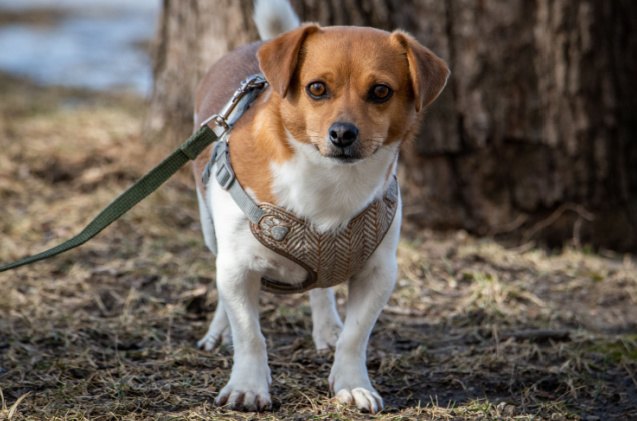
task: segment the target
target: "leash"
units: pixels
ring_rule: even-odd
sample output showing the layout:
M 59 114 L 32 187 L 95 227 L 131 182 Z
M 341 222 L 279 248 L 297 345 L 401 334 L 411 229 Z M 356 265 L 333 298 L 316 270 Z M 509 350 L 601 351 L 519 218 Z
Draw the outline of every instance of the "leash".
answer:
M 87 242 L 157 189 L 189 161 L 194 159 L 211 144 L 224 137 L 231 129 L 235 120 L 231 119 L 238 107 L 247 102 L 242 100 L 247 96 L 253 98 L 264 89 L 267 83 L 262 75 L 255 75 L 243 81 L 230 100 L 223 108 L 221 112 L 212 116 L 204 121 L 200 128 L 158 165 L 122 193 L 97 215 L 80 233 L 66 241 L 54 247 L 37 254 L 25 257 L 16 261 L 0 265 L 0 273 L 52 257 L 77 247 Z M 209 127 L 209 123 L 215 123 L 215 128 Z

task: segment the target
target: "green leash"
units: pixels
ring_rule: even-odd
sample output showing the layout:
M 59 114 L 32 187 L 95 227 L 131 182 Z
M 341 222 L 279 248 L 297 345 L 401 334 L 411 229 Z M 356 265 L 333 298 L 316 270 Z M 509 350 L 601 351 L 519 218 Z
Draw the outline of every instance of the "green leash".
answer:
M 236 120 L 268 84 L 262 74 L 255 74 L 242 81 L 240 86 L 218 114 L 214 114 L 202 123 L 200 129 L 196 132 L 159 164 L 119 196 L 96 216 L 80 233 L 61 244 L 38 254 L 21 259 L 11 263 L 0 265 L 0 272 L 9 270 L 52 257 L 79 246 L 91 239 L 158 188 L 190 160 L 194 160 L 205 148 L 225 136 Z M 213 124 L 215 128 L 210 128 L 208 124 Z
M 190 160 L 194 160 L 207 146 L 218 140 L 218 136 L 207 125 L 203 126 L 178 148 L 174 151 L 158 165 L 119 196 L 96 216 L 79 234 L 59 245 L 38 254 L 26 257 L 11 263 L 0 265 L 0 272 L 9 270 L 54 256 L 84 244 L 154 191 L 173 175 Z

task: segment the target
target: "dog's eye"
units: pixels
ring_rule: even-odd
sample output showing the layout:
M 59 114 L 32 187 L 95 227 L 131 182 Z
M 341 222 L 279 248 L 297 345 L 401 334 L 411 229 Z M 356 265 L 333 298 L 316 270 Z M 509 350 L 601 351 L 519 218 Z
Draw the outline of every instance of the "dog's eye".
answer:
M 327 97 L 327 88 L 324 82 L 313 82 L 307 85 L 306 90 L 309 96 L 314 99 L 321 99 Z
M 370 101 L 378 103 L 382 103 L 388 100 L 393 94 L 393 90 L 389 86 L 382 84 L 376 84 L 369 90 L 368 97 Z

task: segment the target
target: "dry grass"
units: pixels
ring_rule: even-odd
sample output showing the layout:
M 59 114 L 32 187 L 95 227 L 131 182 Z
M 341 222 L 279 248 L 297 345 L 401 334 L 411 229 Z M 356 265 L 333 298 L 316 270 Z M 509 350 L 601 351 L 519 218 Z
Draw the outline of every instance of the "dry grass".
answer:
M 306 297 L 263 296 L 263 328 L 268 339 L 273 378 L 274 411 L 261 414 L 243 414 L 212 406 L 213 397 L 227 379 L 232 357 L 227 349 L 206 354 L 193 346 L 204 332 L 215 305 L 214 266 L 200 239 L 195 200 L 187 170 L 86 246 L 50 261 L 0 275 L 0 419 L 328 419 L 355 420 L 371 418 L 329 400 L 327 381 L 332 355 L 314 352 Z M 533 247 L 510 249 L 460 233 L 446 235 L 424 232 L 410 234 L 401 244 L 399 255 L 401 271 L 398 287 L 373 334 L 369 355 L 370 372 L 386 403 L 386 410 L 374 418 L 384 420 L 423 419 L 637 419 L 637 267 L 629 256 L 602 256 L 569 249 L 554 254 Z M 37 251 L 75 232 L 118 192 L 155 163 L 174 145 L 158 145 L 139 138 L 143 104 L 132 98 L 110 97 L 69 90 L 43 89 L 3 77 L 0 82 L 0 262 Z

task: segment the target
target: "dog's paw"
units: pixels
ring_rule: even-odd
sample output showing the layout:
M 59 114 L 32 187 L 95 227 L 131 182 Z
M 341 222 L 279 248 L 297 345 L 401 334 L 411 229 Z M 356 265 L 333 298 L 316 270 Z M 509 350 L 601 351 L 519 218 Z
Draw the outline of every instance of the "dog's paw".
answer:
M 362 411 L 374 414 L 383 409 L 383 401 L 381 397 L 371 384 L 363 365 L 351 364 L 335 364 L 332 369 L 329 379 L 330 392 L 334 393 L 334 398 L 340 403 L 349 405 L 354 404 Z
M 342 322 L 338 321 L 331 321 L 331 320 L 314 327 L 312 335 L 317 352 L 323 352 L 335 347 L 336 343 L 343 328 Z
M 268 384 L 262 385 L 248 384 L 252 382 L 245 384 L 240 384 L 230 381 L 220 392 L 215 400 L 215 404 L 219 406 L 227 406 L 234 410 L 256 412 L 271 410 L 272 404 Z
M 361 387 L 357 387 L 352 389 L 340 389 L 335 395 L 335 399 L 339 402 L 348 405 L 355 404 L 360 411 L 368 412 L 372 414 L 376 414 L 383 409 L 383 401 L 379 394 L 372 388 L 369 389 Z
M 211 351 L 219 346 L 226 347 L 232 347 L 232 342 L 231 335 L 229 327 L 221 331 L 210 329 L 203 338 L 200 339 L 197 343 L 197 347 L 206 351 Z

